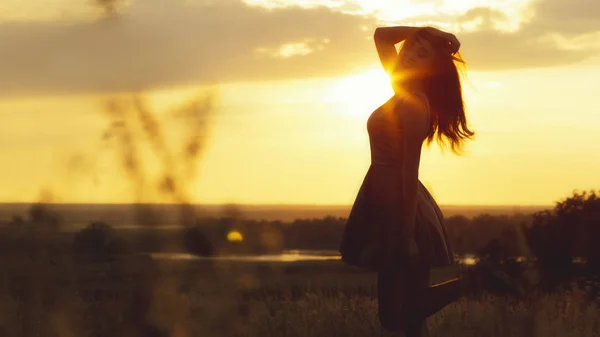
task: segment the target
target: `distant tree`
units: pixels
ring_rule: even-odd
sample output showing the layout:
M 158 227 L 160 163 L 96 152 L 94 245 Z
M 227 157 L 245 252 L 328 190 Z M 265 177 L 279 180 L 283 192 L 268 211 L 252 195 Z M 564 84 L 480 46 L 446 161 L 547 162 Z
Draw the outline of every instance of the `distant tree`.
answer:
M 521 222 L 530 222 L 531 215 L 518 214 L 510 215 L 499 215 L 481 214 L 470 219 L 464 216 L 460 215 L 453 216 L 445 219 L 445 223 L 451 243 L 454 249 L 457 254 L 482 254 L 488 248 L 490 243 L 497 246 L 496 257 L 504 259 L 511 256 L 517 256 L 521 254 L 521 250 L 517 243 L 517 239 L 516 230 Z
M 60 229 L 60 216 L 55 212 L 50 209 L 47 204 L 41 203 L 34 203 L 30 208 L 28 212 L 29 214 L 29 221 L 31 225 L 33 225 L 35 230 L 46 230 L 55 231 Z
M 26 223 L 22 216 L 16 215 L 14 216 L 13 216 L 11 220 L 10 225 L 16 227 L 21 227 Z
M 86 261 L 105 261 L 110 259 L 116 255 L 120 255 L 129 253 L 130 249 L 124 240 L 118 236 L 116 230 L 106 223 L 100 222 L 93 222 L 85 228 L 76 233 L 72 245 L 72 249 L 76 259 Z
M 154 227 L 159 225 L 163 223 L 161 214 L 158 211 L 153 205 L 143 204 L 135 204 L 134 207 L 134 220 L 137 225 L 144 227 Z
M 231 217 L 219 217 L 218 219 L 214 220 L 214 226 L 216 226 L 216 233 L 219 238 L 226 238 L 226 237 L 231 230 L 233 230 L 238 224 L 238 228 L 240 224 L 238 220 L 238 219 Z
M 498 264 L 507 258 L 505 247 L 501 244 L 499 239 L 495 238 L 485 244 L 482 248 L 477 251 L 477 255 L 482 256 L 488 257 L 491 261 Z
M 208 238 L 199 224 L 185 229 L 183 235 L 183 247 L 186 253 L 201 256 L 210 256 L 214 255 L 215 250 L 213 245 Z
M 196 211 L 193 205 L 187 203 L 183 203 L 177 208 L 179 208 L 178 217 L 178 222 L 181 226 L 186 227 L 192 225 L 193 225 L 197 218 L 196 213 Z
M 468 245 L 466 241 L 468 240 L 464 235 L 467 230 L 472 226 L 471 220 L 464 216 L 460 215 L 456 215 L 445 219 L 445 225 L 447 229 L 450 241 L 456 253 L 459 254 L 473 253 L 473 251 L 469 251 Z
M 281 252 L 284 248 L 284 241 L 283 236 L 281 230 L 281 226 L 276 222 L 267 222 L 265 221 L 258 224 L 258 235 L 256 245 L 254 249 L 260 253 L 277 253 Z
M 526 235 L 527 241 L 533 253 L 536 257 L 545 280 L 551 285 L 556 285 L 568 280 L 573 276 L 574 269 L 573 260 L 579 257 L 586 261 L 590 271 L 598 273 L 600 262 L 600 246 L 597 241 L 600 236 L 600 201 L 595 191 L 575 193 L 571 196 L 557 203 L 553 209 L 534 213 L 532 224 L 526 228 Z

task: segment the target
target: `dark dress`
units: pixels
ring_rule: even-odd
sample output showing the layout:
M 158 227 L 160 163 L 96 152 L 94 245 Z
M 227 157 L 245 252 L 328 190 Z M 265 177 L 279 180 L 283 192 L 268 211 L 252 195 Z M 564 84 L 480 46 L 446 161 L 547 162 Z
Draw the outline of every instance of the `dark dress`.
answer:
M 407 258 L 402 255 L 403 250 L 401 246 L 404 242 L 401 237 L 403 206 L 401 187 L 401 168 L 403 164 L 402 145 L 403 138 L 400 125 L 401 111 L 401 99 L 394 96 L 372 113 L 367 122 L 371 155 L 371 164 L 366 174 L 348 218 L 340 246 L 340 252 L 345 263 L 374 271 L 401 269 L 407 263 Z M 443 222 L 442 212 L 433 198 L 423 184 L 419 180 L 415 232 L 415 237 L 419 250 L 419 262 L 429 267 L 450 265 L 454 263 L 454 257 Z

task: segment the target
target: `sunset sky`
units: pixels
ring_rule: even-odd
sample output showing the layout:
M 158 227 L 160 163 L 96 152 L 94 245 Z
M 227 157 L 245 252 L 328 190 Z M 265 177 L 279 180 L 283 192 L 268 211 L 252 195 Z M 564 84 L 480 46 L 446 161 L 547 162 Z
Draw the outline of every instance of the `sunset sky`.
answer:
M 370 162 L 365 122 L 370 113 L 392 94 L 371 39 L 377 25 L 433 25 L 457 34 L 469 69 L 464 87 L 469 119 L 477 135 L 461 157 L 441 152 L 435 144 L 424 148 L 420 177 L 441 205 L 548 205 L 569 195 L 572 191 L 600 188 L 600 111 L 598 100 L 600 65 L 600 1 L 590 0 L 462 0 L 135 0 L 115 2 L 114 12 L 90 0 L 1 0 L 0 9 L 0 202 L 29 202 L 39 199 L 41 191 L 48 191 L 56 202 L 136 202 L 132 186 L 120 165 L 114 150 L 102 145 L 101 138 L 109 123 L 102 109 L 107 99 L 142 92 L 152 110 L 166 119 L 168 112 L 202 94 L 209 85 L 216 103 L 209 116 L 203 150 L 196 169 L 197 177 L 182 182 L 191 202 L 206 203 L 299 204 L 352 204 Z M 172 145 L 188 126 L 173 123 L 164 126 Z M 143 156 L 149 178 L 162 169 L 147 152 Z M 164 201 L 149 190 L 141 201 Z

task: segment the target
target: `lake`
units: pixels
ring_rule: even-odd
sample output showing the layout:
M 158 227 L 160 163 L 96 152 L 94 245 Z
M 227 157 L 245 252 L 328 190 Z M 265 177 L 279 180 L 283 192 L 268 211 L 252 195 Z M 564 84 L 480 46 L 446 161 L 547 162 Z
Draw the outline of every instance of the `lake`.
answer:
M 182 261 L 183 260 L 200 260 L 242 262 L 279 262 L 286 263 L 304 261 L 332 261 L 342 259 L 338 251 L 319 250 L 287 250 L 279 254 L 244 255 L 228 255 L 208 257 L 203 257 L 182 253 L 151 253 L 150 255 L 153 259 L 165 261 L 170 260 Z M 471 265 L 477 262 L 477 258 L 471 255 L 459 257 L 460 264 Z
M 298 250 L 287 250 L 279 254 L 244 255 L 228 255 L 208 257 L 203 257 L 182 253 L 151 253 L 150 255 L 153 259 L 160 260 L 202 260 L 225 261 L 254 262 L 286 262 L 309 261 L 341 260 L 341 257 L 337 251 Z

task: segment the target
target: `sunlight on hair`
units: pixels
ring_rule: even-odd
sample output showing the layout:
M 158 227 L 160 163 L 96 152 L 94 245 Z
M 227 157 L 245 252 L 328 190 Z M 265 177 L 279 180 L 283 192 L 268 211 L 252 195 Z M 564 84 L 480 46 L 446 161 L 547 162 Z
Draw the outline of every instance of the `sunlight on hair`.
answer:
M 243 236 L 241 232 L 233 230 L 235 231 L 230 231 L 227 235 L 227 240 L 230 242 L 239 242 L 243 241 Z

